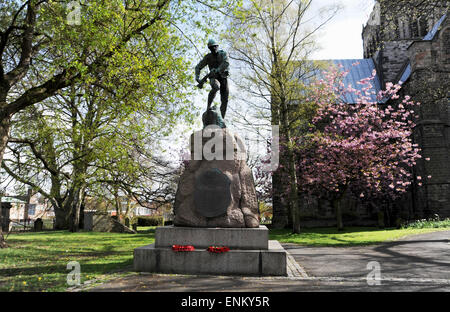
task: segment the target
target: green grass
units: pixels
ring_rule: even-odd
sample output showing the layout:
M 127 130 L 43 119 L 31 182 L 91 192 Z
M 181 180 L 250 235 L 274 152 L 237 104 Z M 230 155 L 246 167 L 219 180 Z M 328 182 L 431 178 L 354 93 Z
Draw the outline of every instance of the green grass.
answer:
M 350 227 L 338 232 L 336 228 L 323 228 L 303 229 L 301 234 L 292 234 L 289 229 L 275 230 L 276 229 L 270 230 L 269 236 L 271 240 L 277 240 L 283 243 L 292 243 L 309 246 L 330 246 L 343 247 L 375 244 L 395 240 L 410 235 L 432 232 L 442 230 L 450 230 L 450 227 L 434 228 L 421 228 L 393 229 L 380 229 L 372 227 Z
M 144 228 L 138 228 L 139 234 L 102 233 L 88 232 L 71 233 L 66 231 L 51 231 L 35 233 L 10 234 L 7 241 L 11 248 L 0 249 L 0 291 L 64 291 L 69 287 L 66 282 L 68 273 L 67 264 L 71 261 L 79 261 L 81 270 L 81 283 L 91 280 L 103 280 L 114 277 L 114 273 L 121 275 L 120 271 L 131 267 L 133 259 L 133 249 L 154 242 L 154 228 L 148 227 Z

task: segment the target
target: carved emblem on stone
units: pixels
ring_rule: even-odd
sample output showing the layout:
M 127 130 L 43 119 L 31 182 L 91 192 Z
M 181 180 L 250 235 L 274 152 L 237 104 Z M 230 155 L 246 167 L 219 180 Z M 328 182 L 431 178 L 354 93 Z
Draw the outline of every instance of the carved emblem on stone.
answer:
M 217 168 L 210 168 L 212 169 L 207 169 L 198 174 L 198 175 L 195 179 L 194 204 L 197 212 L 201 215 L 208 218 L 220 216 L 226 214 L 227 208 L 231 201 L 231 195 L 230 188 L 231 180 Z

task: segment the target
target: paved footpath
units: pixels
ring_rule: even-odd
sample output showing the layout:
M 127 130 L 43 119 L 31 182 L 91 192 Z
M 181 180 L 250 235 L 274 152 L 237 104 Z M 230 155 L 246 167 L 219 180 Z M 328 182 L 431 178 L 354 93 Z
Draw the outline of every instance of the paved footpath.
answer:
M 296 263 L 290 263 L 290 268 L 298 268 L 288 277 L 252 277 L 198 276 L 138 273 L 106 283 L 89 290 L 92 291 L 174 291 L 178 292 L 189 291 L 231 291 L 261 292 L 332 291 L 445 291 L 450 292 L 450 231 L 441 231 L 431 233 L 416 235 L 395 241 L 370 246 L 356 247 L 306 247 L 293 244 L 283 244 L 284 248 L 289 252 L 291 261 L 295 259 Z

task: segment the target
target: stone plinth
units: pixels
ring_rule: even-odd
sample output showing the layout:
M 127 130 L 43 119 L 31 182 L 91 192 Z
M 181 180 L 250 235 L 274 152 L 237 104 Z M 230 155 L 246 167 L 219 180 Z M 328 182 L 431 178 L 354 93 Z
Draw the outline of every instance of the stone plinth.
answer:
M 216 126 L 211 127 L 205 123 L 205 129 L 192 133 L 191 140 L 191 159 L 185 161 L 184 169 L 179 181 L 174 204 L 174 226 L 156 228 L 155 243 L 134 249 L 134 267 L 136 271 L 183 274 L 245 275 L 256 276 L 287 276 L 287 253 L 277 241 L 268 241 L 268 229 L 260 224 L 259 210 L 252 171 L 246 163 L 246 151 L 242 140 L 228 129 Z M 192 251 L 172 251 L 172 245 L 192 245 L 196 249 Z M 211 246 L 229 247 L 229 252 L 213 253 L 206 250 Z
M 264 225 L 257 228 L 196 228 L 167 226 L 156 228 L 155 243 L 134 249 L 134 267 L 135 271 L 174 274 L 204 274 L 227 275 L 262 276 L 287 276 L 287 253 L 278 241 L 268 241 L 268 229 Z M 194 245 L 195 251 L 176 252 L 171 249 L 173 244 L 180 245 Z M 208 246 L 224 246 L 229 247 L 230 251 L 222 253 L 212 253 L 207 251 Z
M 262 226 L 253 229 L 247 228 L 203 228 L 183 227 L 165 226 L 156 228 L 155 241 L 155 247 L 172 247 L 172 245 L 192 245 L 198 248 L 207 248 L 210 246 L 226 246 L 232 249 L 243 249 L 256 250 L 260 249 L 264 250 L 268 249 L 268 230 L 266 226 Z
M 134 269 L 137 271 L 174 274 L 199 274 L 232 275 L 267 276 L 287 276 L 286 253 L 278 241 L 269 241 L 269 248 L 265 250 L 231 250 L 225 253 L 213 253 L 209 252 L 205 249 L 198 249 L 188 252 L 176 252 L 167 247 L 163 248 L 156 248 L 154 244 L 148 245 L 134 249 Z

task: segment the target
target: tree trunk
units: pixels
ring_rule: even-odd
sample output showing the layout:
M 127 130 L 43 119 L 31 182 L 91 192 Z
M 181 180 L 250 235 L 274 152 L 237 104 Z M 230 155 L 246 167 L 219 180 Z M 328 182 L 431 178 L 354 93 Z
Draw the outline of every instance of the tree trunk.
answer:
M 120 198 L 118 194 L 118 193 L 117 189 L 114 195 L 114 203 L 116 212 L 117 220 L 120 221 L 120 217 L 122 210 L 121 212 Z
M 342 210 L 341 203 L 341 198 L 333 200 L 333 205 L 335 209 L 336 214 L 337 228 L 339 231 L 343 230 Z
M 69 229 L 69 222 L 68 215 L 67 211 L 64 210 L 64 206 L 60 206 L 62 207 L 54 207 L 55 217 L 55 229 L 60 230 L 65 230 Z
M 273 172 L 272 179 L 272 205 L 273 211 L 272 224 L 272 228 L 278 229 L 282 229 L 288 227 L 289 220 L 288 219 L 289 215 L 288 210 L 288 205 L 284 204 L 282 199 L 283 197 L 283 191 L 284 187 L 283 182 L 281 168 L 279 168 Z
M 292 229 L 293 233 L 300 233 L 300 209 L 298 193 L 297 175 L 296 170 L 295 155 L 293 149 L 290 130 L 289 126 L 288 111 L 288 107 L 286 101 L 283 99 L 281 99 L 281 112 L 281 121 L 282 125 L 280 138 L 284 136 L 285 138 L 285 144 L 287 159 L 288 170 L 289 180 L 289 204 L 291 210 L 292 222 Z
M 343 223 L 342 212 L 342 200 L 347 192 L 348 187 L 346 186 L 343 193 L 339 196 L 336 198 L 332 200 L 332 205 L 335 210 L 336 215 L 337 227 L 338 231 L 340 231 L 344 229 Z
M 283 180 L 283 169 L 280 165 L 284 164 L 285 159 L 281 153 L 282 149 L 281 148 L 277 151 L 279 154 L 279 165 L 277 169 L 273 172 L 272 177 L 272 209 L 273 213 L 272 220 L 272 228 L 279 229 L 287 228 L 289 223 L 289 219 L 288 206 L 283 200 L 284 195 L 283 194 L 286 187 Z M 271 124 L 275 126 L 280 126 L 279 104 L 277 103 L 277 99 L 273 96 L 271 99 Z M 280 132 L 279 135 L 279 146 L 281 147 L 284 142 L 282 141 L 284 138 Z
M 342 200 L 345 196 L 347 194 L 348 186 L 349 185 L 346 185 L 343 192 L 336 198 L 331 201 L 331 204 L 334 209 L 336 213 L 336 226 L 338 230 L 338 231 L 342 231 L 344 228 L 344 223 L 342 220 Z
M 26 225 L 28 224 L 29 226 L 29 212 L 30 202 L 32 194 L 32 188 L 28 189 L 27 197 L 27 201 L 25 205 L 24 206 L 24 230 L 26 230 Z
M 384 219 L 385 218 L 383 210 L 380 209 L 379 213 L 378 211 L 378 226 L 380 229 L 384 229 L 385 228 L 385 224 Z
M 0 248 L 4 248 L 8 247 L 4 238 L 2 230 L 3 226 L 3 206 L 1 204 L 1 196 L 0 198 Z
M 67 211 L 69 211 L 69 230 L 72 232 L 78 232 L 79 230 L 80 218 L 80 213 L 82 202 L 82 196 L 85 190 L 81 187 L 76 187 L 78 188 L 72 189 L 69 193 L 69 200 L 67 204 L 68 208 Z
M 297 177 L 294 156 L 292 150 L 290 153 L 289 160 L 290 182 L 290 203 L 292 218 L 292 225 L 293 233 L 300 233 L 300 209 L 298 193 Z
M 2 163 L 4 154 L 9 137 L 9 133 L 11 120 L 11 116 L 7 115 L 6 117 L 4 113 L 5 112 L 0 112 L 0 166 Z M 6 248 L 7 246 L 6 242 L 4 238 L 2 230 L 3 224 L 2 210 L 0 207 L 0 248 Z M 0 202 L 0 206 L 1 208 L 1 204 Z
M 86 193 L 84 192 L 81 199 L 80 212 L 79 229 L 84 229 L 84 217 L 85 203 L 85 199 Z

